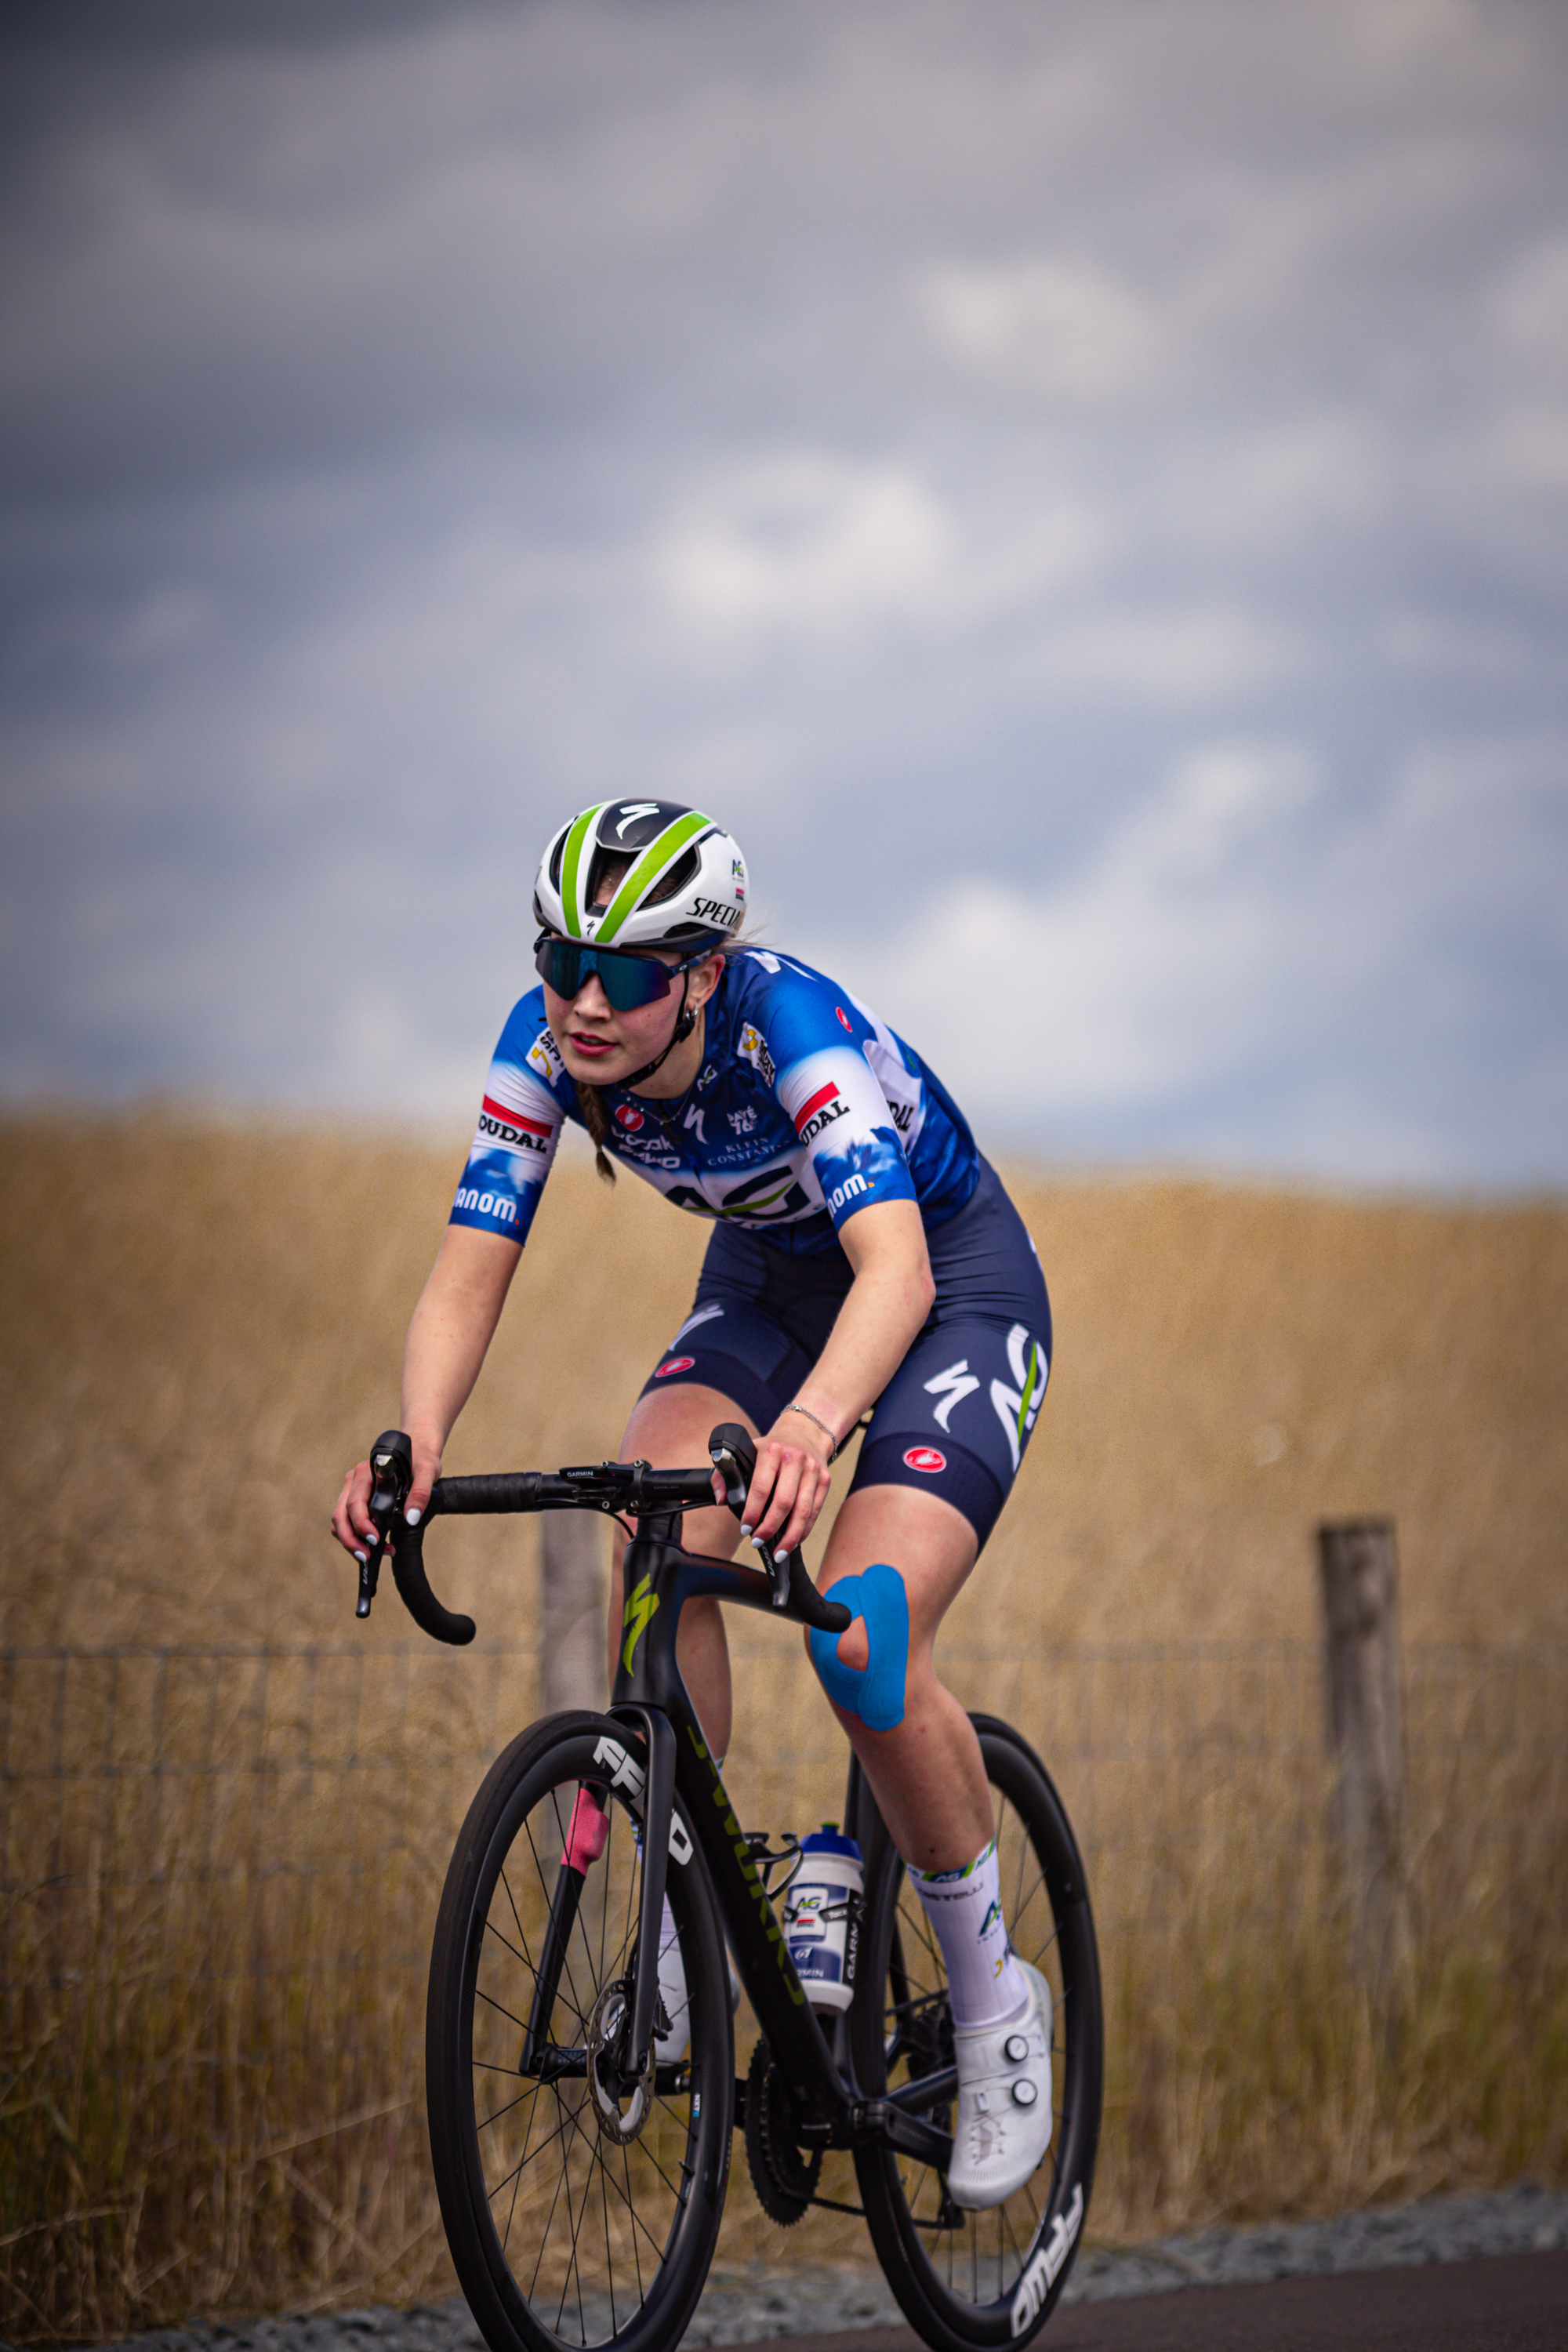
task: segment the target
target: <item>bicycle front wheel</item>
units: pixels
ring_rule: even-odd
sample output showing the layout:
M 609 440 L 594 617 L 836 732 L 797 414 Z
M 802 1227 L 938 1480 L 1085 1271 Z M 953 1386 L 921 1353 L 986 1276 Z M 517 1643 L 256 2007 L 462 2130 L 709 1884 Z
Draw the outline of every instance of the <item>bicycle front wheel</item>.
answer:
M 574 1713 L 548 1719 L 515 1739 L 492 1768 L 467 1815 L 448 1871 L 434 1937 L 426 2022 L 426 2087 L 434 2170 L 451 2255 L 468 2304 L 493 2352 L 561 2352 L 595 2345 L 647 2352 L 678 2342 L 697 2305 L 717 2238 L 729 2168 L 733 2079 L 732 2029 L 721 1936 L 704 1866 L 679 1809 L 667 1880 L 687 1995 L 687 2017 L 669 2019 L 665 2057 L 647 2081 L 629 2087 L 616 2071 L 617 2037 L 636 1965 L 642 1868 L 637 1839 L 643 1756 L 636 1733 L 607 1717 Z
M 1043 2324 L 1058 2297 L 1083 2230 L 1098 2144 L 1102 2084 L 1102 2014 L 1097 1948 L 1082 1864 L 1065 1810 L 1043 1764 L 1016 1732 L 994 1717 L 973 1716 L 992 1793 L 1005 1920 L 1014 1950 L 1046 1977 L 1053 2001 L 1052 2142 L 1036 2176 L 1005 2203 L 983 2212 L 955 2208 L 939 2169 L 881 2145 L 857 2150 L 857 2168 L 871 2234 L 885 2276 L 911 2326 L 938 2352 L 1026 2342 Z M 890 1839 L 881 1836 L 868 1874 L 866 1920 L 851 2024 L 857 2076 L 868 2094 L 893 2089 L 953 2064 L 952 2026 L 941 1950 Z M 946 2103 L 930 2109 L 931 2121 L 950 2130 L 953 2107 Z

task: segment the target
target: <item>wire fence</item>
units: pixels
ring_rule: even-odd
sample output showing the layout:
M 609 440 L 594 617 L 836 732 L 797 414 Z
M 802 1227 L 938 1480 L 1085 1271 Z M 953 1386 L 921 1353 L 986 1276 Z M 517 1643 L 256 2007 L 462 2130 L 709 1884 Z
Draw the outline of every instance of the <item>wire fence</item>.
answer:
M 430 1911 L 458 1822 L 489 1761 L 534 1712 L 540 1667 L 537 1643 L 444 1652 L 425 1643 L 374 1650 L 345 1645 L 147 1647 L 0 1651 L 0 1965 L 24 1912 L 62 1954 L 81 1940 L 65 1930 L 89 1904 L 100 1918 L 132 1896 L 188 1908 L 194 1893 L 228 1920 L 240 1888 L 258 1928 L 247 1954 L 215 1937 L 201 1972 L 238 1966 L 250 1974 L 423 1967 L 422 1901 Z M 1204 1842 L 1238 1834 L 1310 1843 L 1323 1829 L 1329 1775 L 1321 1654 L 1307 1643 L 1258 1643 L 947 1648 L 942 1671 L 964 1704 L 1007 1717 L 1033 1741 L 1063 1791 L 1089 1864 L 1103 1933 L 1152 1923 L 1135 1858 L 1178 1839 L 1192 1862 Z M 1479 1834 L 1504 1835 L 1511 1814 L 1560 1798 L 1568 1759 L 1568 1650 L 1417 1643 L 1404 1657 L 1407 1810 L 1416 1843 L 1461 1814 Z M 798 1828 L 837 1814 L 847 1753 L 805 1667 L 775 1643 L 736 1645 L 736 1736 L 725 1775 L 747 1825 Z M 154 1974 L 190 1970 L 195 1955 L 188 1937 L 148 1962 Z M 351 1937 L 313 1943 L 305 1913 L 313 1906 Z M 372 1893 L 382 1931 L 372 1945 L 364 1933 Z M 117 1952 L 100 1934 L 97 1965 L 113 1969 Z
M 429 2175 L 420 2099 L 425 1967 L 443 1875 L 461 1816 L 493 1758 L 538 1709 L 538 1648 L 141 1646 L 0 1651 L 0 2333 L 81 2341 L 192 2311 L 452 2293 Z M 1109 2069 L 1096 2226 L 1132 2237 L 1215 2213 L 1276 2210 L 1568 2166 L 1568 1650 L 1412 1646 L 1404 1658 L 1407 1853 L 1421 1982 L 1398 2047 L 1367 2037 L 1336 1944 L 1322 1660 L 1310 1643 L 1186 1643 L 1018 1649 L 952 1645 L 942 1673 L 964 1704 L 1013 1720 L 1056 1778 L 1083 1844 L 1105 1968 Z M 747 1826 L 796 1830 L 839 1816 L 847 1752 L 804 1659 L 773 1638 L 736 1644 L 736 1734 L 725 1780 Z M 752 2259 L 773 2242 L 738 2177 L 724 2221 L 731 2258 Z M 864 2259 L 858 2223 L 816 2218 L 816 2253 Z

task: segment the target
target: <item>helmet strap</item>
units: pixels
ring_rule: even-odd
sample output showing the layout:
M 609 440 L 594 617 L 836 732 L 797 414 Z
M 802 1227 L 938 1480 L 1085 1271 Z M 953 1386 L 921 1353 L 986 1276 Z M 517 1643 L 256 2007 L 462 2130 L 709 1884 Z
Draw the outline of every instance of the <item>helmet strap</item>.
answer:
M 691 1034 L 696 1025 L 698 1013 L 689 1005 L 689 971 L 683 971 L 681 1007 L 671 1036 L 665 1048 L 650 1062 L 628 1076 L 616 1081 L 616 1086 L 624 1090 L 635 1087 L 639 1082 L 658 1070 L 670 1053 Z

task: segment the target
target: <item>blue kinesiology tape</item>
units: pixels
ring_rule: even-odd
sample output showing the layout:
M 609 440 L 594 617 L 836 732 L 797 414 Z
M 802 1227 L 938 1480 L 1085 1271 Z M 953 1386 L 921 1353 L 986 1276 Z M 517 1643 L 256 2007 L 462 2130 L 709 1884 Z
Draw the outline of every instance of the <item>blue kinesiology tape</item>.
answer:
M 848 1713 L 857 1714 L 868 1729 L 885 1731 L 897 1727 L 904 1717 L 909 1641 L 909 1613 L 905 1581 L 896 1568 L 875 1563 L 858 1575 L 837 1581 L 825 1597 L 842 1603 L 866 1623 L 869 1657 L 864 1669 L 846 1665 L 837 1649 L 841 1635 L 813 1628 L 808 1636 L 812 1663 L 828 1696 Z

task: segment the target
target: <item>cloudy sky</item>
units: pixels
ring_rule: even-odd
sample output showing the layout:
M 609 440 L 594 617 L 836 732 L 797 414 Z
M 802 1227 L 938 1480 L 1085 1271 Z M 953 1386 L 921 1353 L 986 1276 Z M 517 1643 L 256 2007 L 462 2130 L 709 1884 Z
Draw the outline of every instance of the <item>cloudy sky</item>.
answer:
M 15 5 L 0 38 L 0 1096 L 117 1101 L 145 1094 L 463 1125 L 504 1012 L 529 980 L 529 880 L 544 834 L 589 797 L 648 790 L 706 806 L 741 837 L 768 935 L 857 986 L 943 1074 L 988 1143 L 1068 1164 L 1150 1162 L 1364 1183 L 1494 1189 L 1568 1184 L 1568 12 L 1546 0 L 630 0 L 540 5 Z

